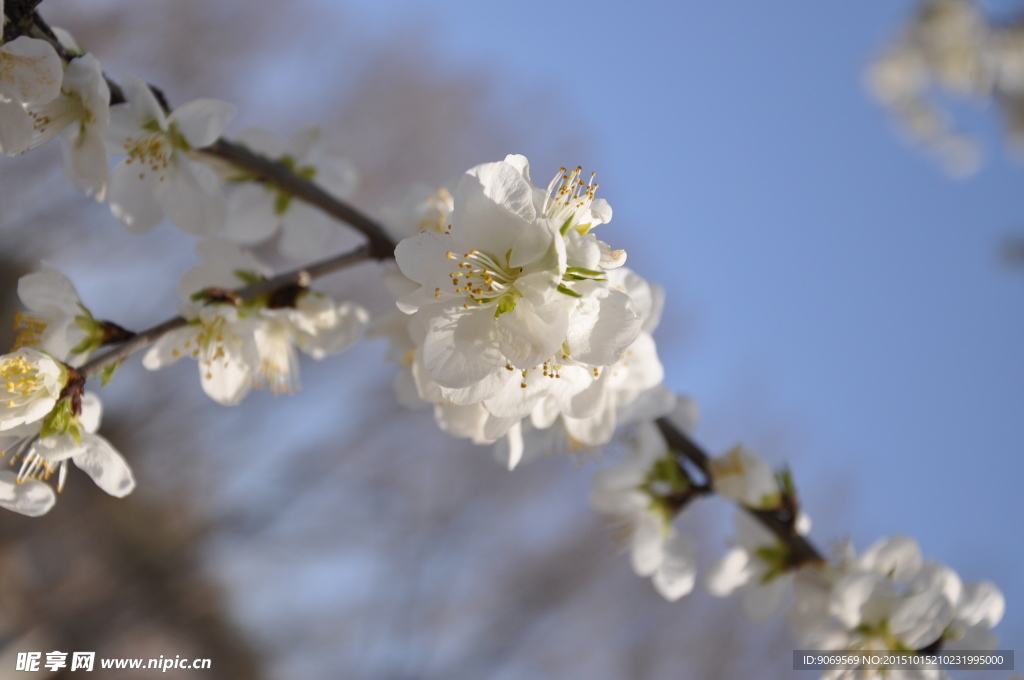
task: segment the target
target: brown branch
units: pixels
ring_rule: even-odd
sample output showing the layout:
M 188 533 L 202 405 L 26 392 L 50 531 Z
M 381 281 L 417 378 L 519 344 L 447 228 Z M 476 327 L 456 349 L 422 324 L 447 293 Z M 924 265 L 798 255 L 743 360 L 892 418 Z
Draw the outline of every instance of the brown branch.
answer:
M 794 567 L 809 563 L 822 563 L 826 558 L 802 535 L 796 531 L 795 520 L 788 512 L 776 510 L 757 510 L 744 506 L 740 506 L 782 541 L 790 549 L 794 562 Z M 684 432 L 666 418 L 660 418 L 655 422 L 669 446 L 695 465 L 705 477 L 706 483 L 710 486 L 712 478 L 709 466 L 709 456 Z
M 240 302 L 252 300 L 275 292 L 284 288 L 297 286 L 304 289 L 313 280 L 368 259 L 373 255 L 370 244 L 363 244 L 355 249 L 278 275 L 271 278 L 229 291 L 232 297 Z M 77 370 L 86 377 L 94 376 L 109 366 L 120 363 L 126 358 L 153 343 L 166 334 L 188 324 L 188 320 L 177 316 L 136 334 L 129 340 L 102 355 L 90 360 Z

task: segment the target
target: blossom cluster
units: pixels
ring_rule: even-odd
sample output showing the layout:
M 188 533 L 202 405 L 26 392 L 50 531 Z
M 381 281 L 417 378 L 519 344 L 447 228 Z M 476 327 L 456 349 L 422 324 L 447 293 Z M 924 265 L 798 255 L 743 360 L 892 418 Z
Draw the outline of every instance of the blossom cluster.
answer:
M 1024 145 L 1024 121 L 1019 114 L 1024 97 L 1024 34 L 1019 23 L 994 24 L 987 20 L 981 8 L 972 0 L 923 0 L 902 34 L 873 61 L 867 75 L 868 85 L 875 97 L 895 114 L 912 134 L 933 149 L 954 173 L 969 173 L 977 167 L 979 160 L 977 144 L 955 130 L 947 115 L 932 101 L 933 90 L 939 89 L 957 96 L 992 101 L 1001 109 L 1010 140 L 1017 146 Z
M 906 535 L 880 540 L 859 556 L 847 542 L 832 559 L 801 559 L 790 544 L 759 521 L 759 513 L 772 512 L 788 518 L 794 535 L 806 536 L 811 520 L 798 509 L 789 471 L 774 472 L 762 458 L 742 445 L 707 461 L 708 483 L 698 485 L 652 422 L 639 423 L 627 439 L 630 455 L 617 464 L 601 469 L 595 477 L 591 505 L 625 527 L 634 572 L 651 577 L 656 590 L 671 601 L 689 593 L 698 581 L 697 552 L 693 542 L 680 527 L 683 510 L 711 490 L 740 506 L 734 517 L 736 533 L 729 550 L 709 568 L 702 581 L 708 592 L 721 597 L 739 595 L 747 617 L 760 622 L 778 613 L 789 600 L 788 617 L 798 644 L 807 649 L 874 651 L 995 650 L 998 641 L 992 629 L 1002 618 L 1006 603 L 1000 590 L 990 582 L 965 584 L 953 570 L 937 561 L 924 561 L 918 544 Z M 889 670 L 857 677 L 943 679 L 944 672 L 936 669 Z M 690 401 L 682 399 L 672 418 L 684 432 L 694 429 L 695 409 Z
M 403 202 L 389 213 L 391 227 L 397 236 L 405 235 L 394 252 L 399 271 L 390 273 L 389 285 L 405 318 L 392 316 L 377 327 L 392 340 L 391 356 L 404 370 L 397 384 L 402 402 L 432 404 L 438 425 L 450 434 L 484 444 L 499 442 L 498 455 L 509 468 L 547 448 L 598 447 L 610 441 L 622 412 L 642 393 L 660 384 L 664 374 L 651 335 L 660 315 L 662 291 L 623 266 L 627 255 L 598 239 L 593 231 L 611 220 L 612 210 L 605 200 L 596 197 L 597 183 L 583 179 L 581 169 L 559 171 L 545 190 L 533 184 L 527 158 L 512 154 L 502 161 L 477 165 L 437 194 Z

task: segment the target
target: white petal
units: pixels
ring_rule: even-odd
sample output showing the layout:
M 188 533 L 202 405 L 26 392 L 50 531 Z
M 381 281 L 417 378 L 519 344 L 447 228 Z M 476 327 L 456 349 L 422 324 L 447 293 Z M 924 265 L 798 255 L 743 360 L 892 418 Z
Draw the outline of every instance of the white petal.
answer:
M 335 226 L 331 218 L 320 210 L 298 199 L 294 199 L 290 204 L 288 209 L 282 217 L 282 231 L 279 248 L 282 255 L 292 260 L 307 260 L 322 254 L 335 230 Z
M 274 194 L 261 184 L 255 183 L 246 183 L 234 188 L 227 201 L 227 217 L 224 230 L 226 237 L 239 244 L 250 245 L 262 242 L 274 234 L 279 224 L 279 218 L 274 212 Z
M 426 313 L 427 334 L 422 345 L 423 362 L 429 374 L 440 386 L 456 388 L 468 387 L 485 378 L 494 371 L 504 371 L 505 359 L 496 346 L 493 320 L 485 310 L 450 314 L 439 308 L 421 307 L 421 314 Z
M 79 421 L 84 429 L 87 433 L 95 433 L 99 428 L 102 415 L 102 404 L 98 396 L 91 392 L 87 392 L 82 396 L 81 407 L 82 411 L 79 417 Z
M 227 207 L 216 173 L 209 167 L 200 163 L 182 160 L 176 171 L 167 173 L 167 179 L 158 190 L 157 197 L 169 220 L 176 226 L 187 233 L 202 236 L 211 235 L 222 227 L 226 219 Z
M 155 123 L 160 130 L 167 130 L 167 119 L 162 108 L 148 84 L 141 78 L 133 74 L 125 74 L 121 80 L 121 87 L 127 102 L 127 111 L 133 120 L 132 129 L 126 136 L 133 136 L 143 127 L 147 127 L 149 123 Z M 111 130 L 114 130 L 114 111 L 116 106 L 111 108 Z M 118 123 L 123 126 L 127 121 L 123 120 Z M 118 134 L 124 130 L 117 130 Z
M 87 131 L 75 137 L 66 134 L 62 139 L 62 166 L 66 179 L 79 191 L 88 196 L 94 197 L 97 202 L 105 201 L 110 179 L 110 174 L 107 162 L 107 155 L 102 136 Z
M 692 591 L 696 580 L 697 571 L 696 556 L 696 546 L 692 538 L 685 534 L 676 533 L 664 543 L 664 557 L 661 564 L 653 576 L 653 582 L 657 590 L 666 600 L 675 601 Z
M 631 561 L 634 572 L 639 576 L 651 576 L 661 565 L 664 558 L 664 538 L 662 520 L 649 512 L 643 512 L 635 518 L 631 540 Z
M 186 341 L 194 340 L 198 330 L 198 326 L 187 326 L 167 333 L 155 342 L 145 354 L 142 362 L 144 367 L 151 371 L 158 370 L 179 360 L 183 355 L 182 348 Z
M 130 468 L 127 463 L 108 441 L 99 435 L 86 433 L 83 437 L 84 452 L 73 457 L 74 464 L 86 472 L 101 489 L 113 496 L 121 498 L 129 494 L 135 487 L 135 481 Z
M 749 582 L 753 574 L 750 561 L 749 552 L 740 548 L 732 548 L 718 561 L 711 567 L 705 575 L 704 582 L 705 588 L 713 595 L 720 597 L 727 597 Z
M 32 141 L 33 131 L 33 123 L 31 118 L 19 102 L 5 98 L 2 92 L 0 92 L 0 151 L 8 155 L 15 155 L 25 152 L 29 147 Z
M 209 146 L 220 136 L 230 119 L 235 115 L 236 107 L 230 103 L 213 99 L 199 99 L 187 103 L 175 109 L 168 120 L 169 124 L 176 124 L 179 131 L 193 148 L 197 149 Z
M 26 479 L 19 483 L 15 472 L 6 471 L 0 471 L 0 507 L 31 517 L 37 517 L 47 513 L 56 502 L 56 495 L 53 489 L 47 484 L 35 479 Z
M 641 320 L 635 306 L 628 296 L 618 290 L 610 289 L 607 296 L 580 300 L 570 317 L 568 331 L 565 339 L 571 354 L 577 360 L 590 365 L 605 366 L 616 363 L 628 346 L 635 341 L 640 331 Z
M 18 294 L 21 301 L 32 312 L 50 317 L 81 314 L 80 298 L 72 282 L 54 267 L 44 263 L 39 272 L 34 272 L 21 277 L 18 282 Z
M 162 174 L 155 172 L 140 171 L 137 164 L 129 164 L 122 160 L 113 170 L 110 186 L 109 203 L 113 215 L 133 233 L 144 233 L 151 230 L 163 221 L 164 211 L 157 199 L 155 193 Z
M 865 568 L 874 570 L 883 574 L 892 574 L 892 578 L 898 583 L 905 583 L 910 581 L 917 573 L 923 562 L 920 549 L 916 541 L 908 536 L 897 535 L 891 538 L 880 540 L 865 552 L 859 563 Z
M 1002 618 L 1005 611 L 1005 599 L 1001 591 L 991 582 L 964 585 L 957 611 L 957 619 L 970 626 L 983 625 L 989 628 L 995 627 Z
M 51 45 L 42 40 L 21 36 L 0 46 L 0 81 L 4 91 L 10 93 L 25 104 L 42 104 L 52 100 L 58 96 L 63 76 L 62 62 Z
M 541 365 L 559 349 L 565 336 L 568 323 L 567 309 L 557 304 L 550 304 L 539 307 L 522 298 L 514 309 L 501 315 L 497 320 L 494 331 L 502 353 L 515 368 L 526 369 Z

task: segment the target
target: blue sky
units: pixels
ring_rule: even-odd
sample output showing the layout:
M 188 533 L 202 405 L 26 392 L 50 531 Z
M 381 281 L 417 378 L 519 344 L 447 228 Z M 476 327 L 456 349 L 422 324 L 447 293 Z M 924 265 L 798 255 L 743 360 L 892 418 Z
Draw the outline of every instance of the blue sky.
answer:
M 926 151 L 912 145 L 863 88 L 863 69 L 873 53 L 898 32 L 912 3 L 753 2 L 591 3 L 560 7 L 534 1 L 514 3 L 412 2 L 355 3 L 354 15 L 368 33 L 387 37 L 398 24 L 421 26 L 453 69 L 468 63 L 518 92 L 534 87 L 557 95 L 567 131 L 586 131 L 587 146 L 582 159 L 547 158 L 544 148 L 508 150 L 528 154 L 536 168 L 579 163 L 596 171 L 616 214 L 603 237 L 630 250 L 630 265 L 669 292 L 665 317 L 658 335 L 670 387 L 698 398 L 707 423 L 698 435 L 714 449 L 748 436 L 768 442 L 768 456 L 792 460 L 821 544 L 850 535 L 861 550 L 878 537 L 905 532 L 919 539 L 926 555 L 947 562 L 969 580 L 994 579 L 1008 596 L 1008 614 L 999 630 L 1007 648 L 1024 632 L 1023 548 L 1018 524 L 1024 508 L 1018 489 L 1024 469 L 1024 306 L 1024 271 L 1003 267 L 997 251 L 1005 236 L 1024 233 L 1024 169 L 1001 144 L 997 112 L 980 104 L 954 104 L 960 124 L 984 145 L 985 164 L 976 176 L 954 181 Z M 530 107 L 530 101 L 509 100 L 505 107 Z M 783 434 L 773 441 L 764 431 L 773 427 Z

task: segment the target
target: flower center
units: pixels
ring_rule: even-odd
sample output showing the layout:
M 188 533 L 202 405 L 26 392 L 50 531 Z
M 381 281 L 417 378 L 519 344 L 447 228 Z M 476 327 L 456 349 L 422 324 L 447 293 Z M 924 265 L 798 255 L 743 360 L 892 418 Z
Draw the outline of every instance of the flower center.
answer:
M 23 347 L 40 347 L 42 336 L 48 326 L 44 318 L 33 315 L 29 315 L 19 311 L 15 313 L 15 330 L 18 331 L 12 351 L 16 351 Z
M 38 369 L 22 357 L 18 356 L 6 358 L 0 364 L 0 376 L 3 380 L 5 388 L 9 398 L 6 402 L 6 407 L 12 408 L 29 399 L 18 399 L 19 396 L 29 398 L 43 387 L 43 381 L 38 374 Z
M 128 155 L 127 164 L 139 163 L 144 171 L 147 167 L 154 172 L 164 170 L 169 166 L 171 154 L 165 139 L 159 135 L 147 135 L 141 138 L 127 138 L 124 147 Z M 144 172 L 140 172 L 140 179 L 144 177 Z
M 456 271 L 449 273 L 456 294 L 465 294 L 467 301 L 463 308 L 468 308 L 470 303 L 481 306 L 499 299 L 499 308 L 497 315 L 515 308 L 515 299 L 522 296 L 513 286 L 523 268 L 507 266 L 511 251 L 505 255 L 505 265 L 500 264 L 500 259 L 491 255 L 474 249 L 460 257 L 449 251 L 445 254 L 448 259 L 459 260 Z M 440 289 L 435 289 L 435 297 L 440 298 Z
M 562 222 L 561 233 L 563 234 L 578 221 L 578 215 L 589 207 L 593 201 L 599 184 L 595 184 L 596 173 L 591 173 L 589 181 L 585 182 L 581 177 L 583 168 L 579 166 L 569 173 L 563 166 L 549 184 L 543 212 L 545 217 L 558 219 Z

